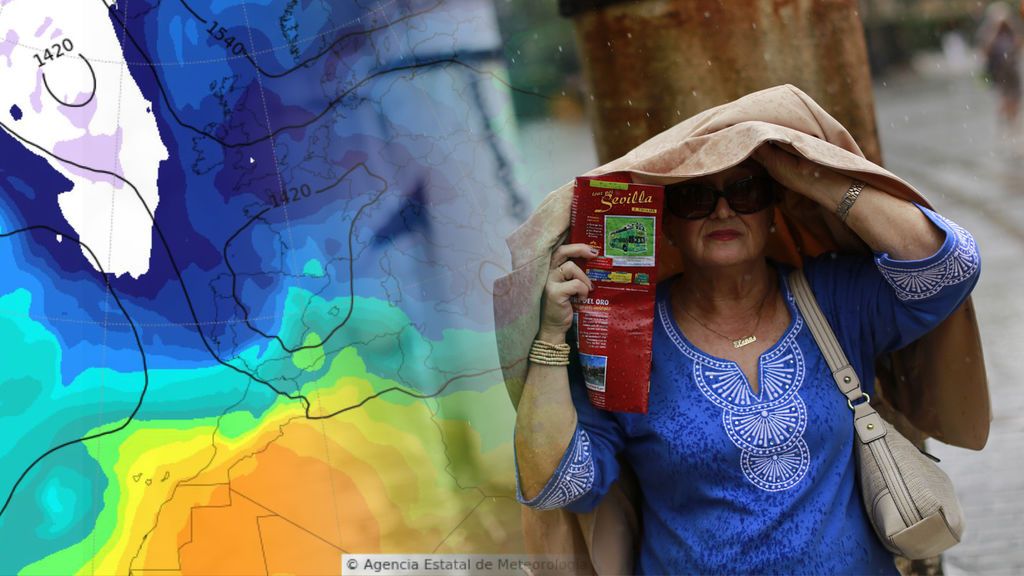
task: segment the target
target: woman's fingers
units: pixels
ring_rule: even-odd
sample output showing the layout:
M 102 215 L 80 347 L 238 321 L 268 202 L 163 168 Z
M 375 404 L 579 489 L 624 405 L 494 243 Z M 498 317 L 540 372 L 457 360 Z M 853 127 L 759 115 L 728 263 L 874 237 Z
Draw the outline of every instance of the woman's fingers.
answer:
M 571 297 L 576 296 L 582 299 L 587 297 L 591 288 L 583 280 L 575 279 L 557 284 L 550 293 L 553 299 L 560 304 L 568 304 Z
M 577 243 L 575 244 L 566 244 L 559 247 L 553 253 L 550 267 L 552 270 L 560 266 L 571 258 L 593 258 L 599 253 L 597 248 L 588 245 L 583 243 Z
M 548 279 L 545 288 L 545 298 L 542 308 L 541 332 L 563 334 L 570 328 L 572 320 L 572 307 L 570 302 L 572 297 L 586 298 L 593 288 L 593 284 L 583 271 L 571 258 L 580 258 L 589 259 L 598 255 L 598 250 L 584 243 L 562 245 L 553 253 Z
M 578 280 L 584 283 L 588 289 L 593 289 L 592 281 L 588 278 L 582 269 L 578 265 L 571 261 L 566 261 L 553 270 L 551 280 L 557 283 L 562 282 L 570 281 L 574 279 Z
M 753 154 L 754 159 L 762 165 L 776 181 L 793 190 L 805 176 L 799 164 L 800 159 L 770 144 L 766 143 L 757 148 Z
M 579 278 L 572 278 L 571 280 L 556 282 L 549 281 L 545 290 L 545 297 L 542 303 L 542 311 L 540 333 L 559 335 L 564 335 L 571 327 L 573 316 L 573 311 L 570 298 L 576 297 L 584 299 L 589 295 L 590 287 Z
M 826 167 L 819 165 L 799 156 L 787 152 L 767 142 L 757 148 L 751 156 L 766 169 L 774 180 L 790 190 L 804 195 L 811 196 L 815 190 L 824 186 L 831 188 L 842 185 L 843 181 L 849 181 L 846 177 Z

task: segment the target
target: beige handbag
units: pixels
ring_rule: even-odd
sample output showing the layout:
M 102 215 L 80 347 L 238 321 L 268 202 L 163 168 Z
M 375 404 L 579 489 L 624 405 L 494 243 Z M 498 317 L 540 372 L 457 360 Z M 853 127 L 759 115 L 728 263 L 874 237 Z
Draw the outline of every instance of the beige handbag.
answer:
M 923 453 L 880 416 L 870 404 L 870 397 L 862 391 L 860 381 L 821 310 L 801 270 L 794 270 L 789 276 L 789 283 L 797 304 L 832 372 L 839 389 L 846 397 L 854 416 L 859 479 L 865 508 L 876 533 L 885 547 L 895 554 L 912 560 L 933 557 L 960 542 L 964 524 L 962 512 L 950 479 L 935 463 L 930 455 Z

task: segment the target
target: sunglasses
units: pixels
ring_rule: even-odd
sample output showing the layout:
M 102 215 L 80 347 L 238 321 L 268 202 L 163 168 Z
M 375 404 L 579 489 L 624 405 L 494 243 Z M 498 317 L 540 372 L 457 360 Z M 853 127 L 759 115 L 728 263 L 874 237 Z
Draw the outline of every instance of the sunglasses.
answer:
M 769 207 L 775 200 L 775 181 L 765 176 L 751 176 L 728 185 L 721 191 L 707 184 L 691 183 L 683 183 L 667 186 L 665 192 L 665 196 L 668 210 L 677 217 L 684 219 L 699 219 L 707 217 L 712 214 L 717 204 L 718 198 L 725 198 L 732 210 L 740 214 L 752 214 Z

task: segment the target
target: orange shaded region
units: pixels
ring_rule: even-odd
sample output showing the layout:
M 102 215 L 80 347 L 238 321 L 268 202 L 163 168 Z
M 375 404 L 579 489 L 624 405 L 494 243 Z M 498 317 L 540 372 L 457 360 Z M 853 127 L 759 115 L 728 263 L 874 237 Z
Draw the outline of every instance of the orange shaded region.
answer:
M 383 511 L 367 502 L 367 495 L 384 491 L 378 474 L 369 464 L 356 459 L 336 443 L 325 439 L 319 424 L 294 423 L 286 428 L 287 434 L 254 457 L 256 465 L 243 474 L 233 471 L 231 480 L 233 488 L 324 541 L 341 548 L 371 551 L 380 549 L 380 530 L 377 519 Z M 329 445 L 334 467 L 324 460 L 325 443 Z M 303 453 L 314 453 L 317 457 L 299 455 Z
M 258 521 L 262 517 L 273 516 L 271 512 L 232 491 L 229 505 L 197 507 L 193 509 L 191 520 L 192 528 L 192 541 L 180 548 L 181 573 L 186 575 L 211 576 L 266 573 L 263 545 L 259 531 Z
M 266 554 L 268 574 L 325 575 L 338 574 L 340 571 L 342 550 L 300 527 L 281 517 L 261 518 L 260 525 Z
M 215 485 L 198 485 L 182 484 L 175 489 L 172 499 L 162 507 L 158 521 L 150 533 L 146 535 L 137 560 L 133 564 L 133 573 L 142 573 L 138 566 L 144 566 L 146 570 L 173 570 L 180 568 L 179 549 L 193 540 L 192 512 L 208 507 L 224 507 L 230 505 L 229 487 L 225 484 Z

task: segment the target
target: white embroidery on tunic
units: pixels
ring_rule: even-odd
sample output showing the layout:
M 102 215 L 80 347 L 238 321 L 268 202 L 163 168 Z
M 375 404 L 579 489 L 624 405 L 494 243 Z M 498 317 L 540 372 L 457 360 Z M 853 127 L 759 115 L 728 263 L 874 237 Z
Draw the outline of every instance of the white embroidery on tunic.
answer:
M 520 502 L 533 508 L 545 510 L 559 508 L 574 502 L 592 489 L 595 479 L 595 470 L 592 455 L 591 443 L 589 436 L 585 430 L 578 428 L 568 449 L 569 455 L 563 463 L 555 472 L 542 491 L 536 497 L 529 501 L 524 500 L 520 494 L 516 496 Z
M 663 299 L 658 306 L 660 319 L 667 333 L 678 349 L 693 361 L 693 378 L 703 395 L 714 404 L 723 409 L 722 420 L 726 434 L 741 451 L 741 470 L 749 482 L 766 491 L 781 491 L 794 487 L 803 479 L 809 469 L 810 451 L 803 437 L 807 423 L 807 408 L 798 392 L 805 378 L 805 364 L 803 355 L 795 339 L 803 324 L 803 318 L 796 312 L 793 325 L 781 341 L 761 358 L 759 364 L 759 391 L 755 395 L 736 362 L 718 360 L 693 347 L 680 336 L 672 322 L 667 304 Z M 792 295 L 787 291 L 787 298 L 792 304 Z
M 938 217 L 953 231 L 954 247 L 947 255 L 938 261 L 919 268 L 906 268 L 887 265 L 876 259 L 876 263 L 883 276 L 894 289 L 898 298 L 902 301 L 920 300 L 933 296 L 946 287 L 961 283 L 974 275 L 980 263 L 976 242 L 971 234 L 955 223 L 939 215 Z

